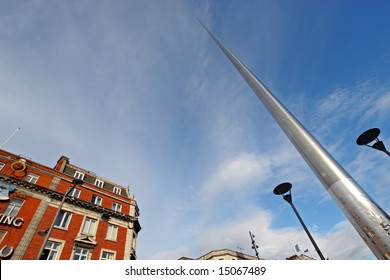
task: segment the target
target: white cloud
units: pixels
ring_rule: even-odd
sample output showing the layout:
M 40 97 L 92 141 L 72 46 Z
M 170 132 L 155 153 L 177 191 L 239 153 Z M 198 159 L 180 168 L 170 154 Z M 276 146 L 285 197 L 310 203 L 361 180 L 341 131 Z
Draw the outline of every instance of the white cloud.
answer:
M 201 188 L 199 193 L 201 198 L 208 200 L 214 198 L 220 194 L 225 193 L 232 195 L 236 195 L 244 193 L 248 191 L 247 188 L 255 184 L 259 184 L 267 179 L 271 173 L 270 159 L 261 155 L 246 154 L 244 153 L 228 159 L 220 164 L 215 173 Z
M 317 259 L 319 258 L 306 234 L 301 227 L 294 228 L 290 227 L 272 228 L 272 221 L 276 218 L 271 212 L 264 209 L 248 207 L 239 209 L 241 213 L 240 218 L 233 218 L 224 222 L 205 227 L 196 235 L 192 237 L 192 243 L 185 247 L 178 247 L 174 249 L 156 253 L 154 259 L 176 259 L 182 256 L 196 258 L 212 250 L 227 248 L 232 250 L 239 251 L 238 247 L 243 248 L 245 253 L 251 255 L 255 254 L 251 247 L 251 241 L 249 235 L 250 230 L 255 236 L 255 242 L 259 247 L 258 251 L 261 258 L 282 260 L 294 254 L 293 248 L 297 243 L 302 251 L 297 254 L 305 254 Z M 363 242 L 357 233 L 352 227 L 349 222 L 345 221 L 335 225 L 332 229 L 323 234 L 313 231 L 311 233 L 318 246 L 321 250 L 324 256 L 332 260 L 355 259 L 364 259 L 371 255 L 369 249 Z M 305 253 L 306 249 L 310 250 Z
M 390 93 L 389 89 L 390 87 L 387 82 L 379 86 L 377 85 L 375 80 L 371 79 L 358 83 L 353 87 L 349 88 L 337 88 L 330 94 L 321 100 L 320 99 L 316 105 L 319 110 L 319 114 L 312 126 L 316 127 L 316 131 L 323 134 L 341 123 L 345 125 L 350 123 L 353 119 L 355 125 L 372 120 L 373 118 L 377 121 L 383 121 L 390 113 Z M 358 119 L 359 123 L 356 123 L 356 119 Z M 326 118 L 326 122 L 322 121 Z
M 319 112 L 322 114 L 330 114 L 344 106 L 349 105 L 345 103 L 350 103 L 348 96 L 348 91 L 345 89 L 337 89 L 325 99 L 320 101 L 319 106 L 318 104 Z
M 347 260 L 355 259 L 365 259 L 372 254 L 371 252 L 351 224 L 347 221 L 343 221 L 335 225 L 331 231 L 322 236 L 316 236 L 323 247 L 326 253 L 326 257 L 335 260 L 349 259 Z
M 379 98 L 376 101 L 367 113 L 366 112 L 367 116 L 378 116 L 381 118 L 386 118 L 390 113 L 390 89 L 384 89 L 388 92 L 383 93 L 383 95 L 377 97 Z

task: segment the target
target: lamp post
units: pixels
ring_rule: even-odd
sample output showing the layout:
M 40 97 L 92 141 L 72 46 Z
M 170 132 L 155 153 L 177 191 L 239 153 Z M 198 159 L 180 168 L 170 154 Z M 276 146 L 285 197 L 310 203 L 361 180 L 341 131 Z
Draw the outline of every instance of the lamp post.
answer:
M 73 184 L 66 192 L 63 196 L 63 197 L 57 211 L 52 223 L 49 228 L 44 231 L 40 231 L 37 233 L 41 236 L 45 236 L 45 239 L 41 247 L 37 257 L 37 260 L 40 260 L 41 257 L 45 247 L 47 243 L 53 228 L 56 220 L 61 210 L 67 196 L 73 191 L 76 186 L 79 186 L 83 184 L 84 183 L 83 180 L 78 179 L 74 179 L 72 182 Z
M 385 153 L 389 156 L 390 156 L 390 152 L 386 149 L 384 143 L 378 139 L 378 137 L 380 133 L 380 129 L 378 128 L 372 128 L 364 132 L 358 137 L 356 141 L 357 145 L 362 145 L 381 151 Z M 367 145 L 372 142 L 375 141 L 373 145 Z
M 249 230 L 249 233 L 251 240 L 252 245 L 252 249 L 254 249 L 256 256 L 259 261 L 260 257 L 259 259 L 259 252 L 258 254 L 257 248 L 259 248 L 256 244 L 254 239 L 255 235 L 253 235 Z
M 322 253 L 314 240 L 306 226 L 301 218 L 292 201 L 291 189 L 292 187 L 291 183 L 285 182 L 286 183 L 282 183 L 275 187 L 273 191 L 275 195 L 282 195 L 284 200 L 288 202 L 291 206 L 296 215 L 309 238 L 316 250 L 321 259 L 322 260 L 326 260 L 325 259 Z

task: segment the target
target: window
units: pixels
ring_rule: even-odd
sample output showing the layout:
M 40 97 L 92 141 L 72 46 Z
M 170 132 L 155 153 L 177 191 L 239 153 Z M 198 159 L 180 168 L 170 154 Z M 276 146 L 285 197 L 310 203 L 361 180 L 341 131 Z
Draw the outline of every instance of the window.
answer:
M 86 218 L 83 225 L 82 230 L 81 232 L 87 234 L 94 235 L 95 233 L 96 226 L 97 224 L 97 220 L 90 218 L 86 217 Z
M 35 184 L 37 181 L 39 177 L 39 176 L 35 174 L 29 173 L 24 180 L 24 181 Z
M 69 194 L 68 196 L 75 198 L 79 198 L 79 196 L 81 192 L 81 190 L 76 188 L 74 188 Z
M 55 260 L 59 259 L 59 256 L 61 247 L 61 243 L 57 242 L 48 241 L 43 251 L 41 257 L 40 255 L 40 260 Z
M 112 206 L 112 210 L 119 212 L 121 211 L 121 204 L 119 204 L 115 202 L 113 202 Z
M 4 230 L 0 230 L 0 244 L 6 235 L 8 231 Z
M 115 254 L 114 252 L 102 251 L 101 260 L 114 260 L 115 258 Z
M 1 162 L 0 163 L 0 171 L 5 165 L 5 163 Z
M 89 250 L 84 248 L 75 248 L 73 259 L 74 260 L 87 260 L 89 256 Z
M 119 188 L 114 186 L 113 188 L 113 192 L 120 195 L 122 190 Z
M 61 228 L 67 229 L 68 226 L 70 221 L 71 215 L 71 214 L 72 213 L 61 210 L 60 211 L 55 221 L 54 225 Z
M 75 171 L 74 178 L 78 179 L 83 180 L 85 176 L 85 174 L 78 171 Z
M 91 203 L 95 204 L 100 206 L 102 202 L 102 198 L 98 196 L 94 195 L 92 195 Z
M 118 227 L 118 226 L 110 224 L 109 223 L 106 237 L 106 239 L 113 240 L 115 241 L 117 237 Z
M 23 199 L 18 198 L 14 197 L 9 203 L 5 209 L 3 213 L 5 215 L 12 216 L 16 216 L 18 213 L 24 201 Z
M 97 179 L 95 181 L 95 186 L 97 186 L 101 188 L 103 188 L 104 182 L 104 181 Z

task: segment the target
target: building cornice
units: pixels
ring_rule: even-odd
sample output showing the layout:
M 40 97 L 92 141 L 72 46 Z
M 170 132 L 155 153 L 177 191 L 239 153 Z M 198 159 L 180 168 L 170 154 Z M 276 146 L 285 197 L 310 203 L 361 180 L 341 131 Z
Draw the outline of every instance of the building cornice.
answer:
M 68 203 L 87 209 L 92 210 L 96 212 L 101 214 L 103 219 L 109 219 L 112 217 L 128 222 L 133 223 L 137 234 L 141 228 L 137 217 L 133 217 L 113 210 L 108 208 L 102 207 L 86 201 L 71 197 L 68 197 L 64 200 Z M 61 201 L 64 194 L 58 192 L 38 185 L 23 181 L 3 175 L 0 175 L 0 182 L 25 188 L 26 189 L 49 197 Z

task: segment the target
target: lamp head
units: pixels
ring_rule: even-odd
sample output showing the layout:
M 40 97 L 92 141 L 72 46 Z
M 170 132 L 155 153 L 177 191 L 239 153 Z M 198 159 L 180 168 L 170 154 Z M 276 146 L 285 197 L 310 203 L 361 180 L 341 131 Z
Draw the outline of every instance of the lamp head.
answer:
M 78 186 L 83 185 L 84 181 L 83 183 L 83 180 L 79 179 L 75 179 L 72 181 L 73 185 Z
M 364 132 L 358 137 L 356 141 L 357 145 L 367 145 L 374 140 L 379 141 L 377 137 L 378 137 L 380 133 L 380 129 L 378 128 L 373 128 Z
M 275 195 L 282 195 L 284 200 L 288 202 L 290 204 L 292 204 L 292 199 L 291 192 L 292 184 L 288 182 L 284 182 L 286 183 L 282 183 L 275 187 L 273 191 Z
M 378 139 L 378 137 L 380 133 L 380 129 L 378 128 L 373 128 L 364 132 L 357 138 L 356 143 L 359 145 L 364 145 L 369 147 L 386 153 L 390 155 L 385 146 L 383 142 Z M 375 141 L 372 145 L 367 145 L 372 142 Z
M 292 186 L 292 184 L 288 182 L 285 182 L 280 184 L 274 188 L 273 193 L 276 195 L 283 195 L 287 193 L 291 190 Z

